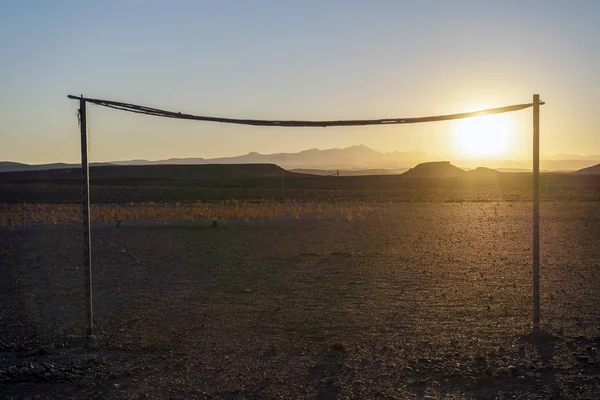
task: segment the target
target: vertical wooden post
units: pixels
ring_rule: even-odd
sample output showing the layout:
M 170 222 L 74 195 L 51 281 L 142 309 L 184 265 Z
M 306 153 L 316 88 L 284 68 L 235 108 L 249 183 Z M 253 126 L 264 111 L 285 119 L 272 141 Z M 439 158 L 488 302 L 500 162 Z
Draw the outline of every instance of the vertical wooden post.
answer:
M 336 189 L 339 193 L 339 179 L 340 173 L 338 169 L 336 175 L 337 176 L 336 179 Z
M 539 216 L 540 212 L 539 208 L 540 204 L 540 180 L 539 163 L 540 155 L 539 144 L 540 116 L 540 98 L 539 94 L 534 94 L 533 99 L 533 326 L 534 330 L 540 329 L 540 280 L 539 276 L 540 262 L 540 237 Z
M 81 149 L 82 187 L 83 230 L 84 244 L 84 277 L 86 318 L 88 323 L 87 332 L 88 337 L 93 334 L 92 283 L 91 243 L 91 231 L 89 177 L 88 153 L 87 138 L 87 126 L 86 103 L 82 96 L 80 103 L 79 115 L 80 119 Z

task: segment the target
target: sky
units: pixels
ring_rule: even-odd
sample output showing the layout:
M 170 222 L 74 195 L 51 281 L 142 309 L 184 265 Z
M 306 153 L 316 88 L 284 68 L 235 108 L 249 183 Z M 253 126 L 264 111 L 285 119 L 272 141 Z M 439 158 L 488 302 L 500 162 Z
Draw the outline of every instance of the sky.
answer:
M 548 1 L 399 1 L 306 0 L 302 1 L 203 1 L 109 0 L 101 1 L 0 1 L 0 160 L 30 163 L 77 162 L 81 159 L 76 101 L 66 99 L 68 94 L 122 101 L 195 114 L 240 118 L 281 119 L 344 119 L 410 117 L 444 114 L 530 102 L 535 92 L 546 102 L 541 111 L 541 151 L 544 156 L 559 153 L 600 154 L 600 23 L 600 2 L 594 0 Z M 531 109 L 505 115 L 501 121 L 470 125 L 452 122 L 376 127 L 327 128 L 286 128 L 251 127 L 166 119 L 138 115 L 88 105 L 90 161 L 230 156 L 256 151 L 261 153 L 294 152 L 311 148 L 334 148 L 363 144 L 379 151 L 416 151 L 448 159 L 468 156 L 460 129 L 470 129 L 469 136 L 489 133 L 492 141 L 502 134 L 502 154 L 480 154 L 516 160 L 531 157 Z M 497 123 L 511 132 L 498 133 Z

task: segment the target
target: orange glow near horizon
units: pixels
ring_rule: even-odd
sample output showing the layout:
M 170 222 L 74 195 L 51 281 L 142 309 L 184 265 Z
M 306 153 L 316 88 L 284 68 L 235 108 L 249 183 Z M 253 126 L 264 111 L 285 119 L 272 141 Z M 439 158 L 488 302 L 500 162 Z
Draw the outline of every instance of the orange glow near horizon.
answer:
M 505 156 L 512 150 L 514 139 L 514 126 L 513 122 L 508 114 L 499 114 L 495 115 L 485 116 L 464 119 L 457 122 L 454 127 L 452 132 L 455 151 L 461 156 L 472 158 L 497 158 Z

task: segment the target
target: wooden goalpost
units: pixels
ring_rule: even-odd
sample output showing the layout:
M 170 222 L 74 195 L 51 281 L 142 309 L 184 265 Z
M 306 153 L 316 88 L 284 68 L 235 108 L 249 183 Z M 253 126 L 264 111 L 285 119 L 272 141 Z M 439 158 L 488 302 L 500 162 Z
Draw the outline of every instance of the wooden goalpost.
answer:
M 82 199 L 83 212 L 84 264 L 85 305 L 87 325 L 87 336 L 91 336 L 94 332 L 93 315 L 91 241 L 90 188 L 88 154 L 88 139 L 86 105 L 90 103 L 125 111 L 168 118 L 257 126 L 290 127 L 364 126 L 371 125 L 383 125 L 406 124 L 454 120 L 516 111 L 533 107 L 533 180 L 532 184 L 533 194 L 532 202 L 533 206 L 533 242 L 532 247 L 533 263 L 532 272 L 533 294 L 533 327 L 534 331 L 540 330 L 540 229 L 539 225 L 540 205 L 539 139 L 540 133 L 540 106 L 546 103 L 540 101 L 540 94 L 534 94 L 532 103 L 527 103 L 464 113 L 413 118 L 392 118 L 369 120 L 302 121 L 298 120 L 263 120 L 241 119 L 201 116 L 169 111 L 127 103 L 69 95 L 68 99 L 79 100 L 79 121 L 81 141 Z

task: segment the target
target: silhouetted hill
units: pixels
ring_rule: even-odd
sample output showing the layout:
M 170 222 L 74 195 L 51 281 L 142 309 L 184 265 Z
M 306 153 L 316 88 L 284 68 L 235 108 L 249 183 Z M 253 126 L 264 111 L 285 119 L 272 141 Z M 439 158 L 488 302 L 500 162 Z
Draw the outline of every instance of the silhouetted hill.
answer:
M 12 162 L 0 162 L 0 172 L 22 171 L 39 170 L 60 169 L 77 167 L 77 165 L 73 164 L 59 163 L 45 164 L 31 165 L 22 163 Z
M 15 162 L 0 162 L 0 172 L 32 171 L 48 170 L 67 169 L 80 168 L 80 164 L 59 163 L 41 164 L 27 164 Z M 92 163 L 91 166 L 106 166 L 115 165 L 111 163 L 102 162 L 100 163 Z
M 162 165 L 108 166 L 91 166 L 90 171 L 90 179 L 94 181 L 101 181 L 108 182 L 140 180 L 156 183 L 156 181 L 193 181 L 212 182 L 222 180 L 241 180 L 255 178 L 280 178 L 282 173 L 288 177 L 299 177 L 307 175 L 290 172 L 272 164 L 250 164 L 216 165 Z M 6 172 L 0 174 L 0 182 L 23 181 L 50 181 L 54 182 L 77 181 L 81 179 L 81 168 L 60 168 L 62 169 Z
M 598 164 L 593 166 L 579 170 L 574 173 L 578 174 L 595 175 L 600 175 L 600 164 Z
M 422 163 L 402 174 L 403 177 L 413 177 L 417 178 L 424 177 L 463 177 L 467 176 L 467 172 L 453 165 L 448 161 L 442 161 L 440 162 L 432 162 Z
M 494 169 L 489 168 L 485 167 L 479 167 L 475 169 L 467 172 L 469 176 L 482 177 L 492 177 L 496 176 L 500 174 L 500 172 Z

